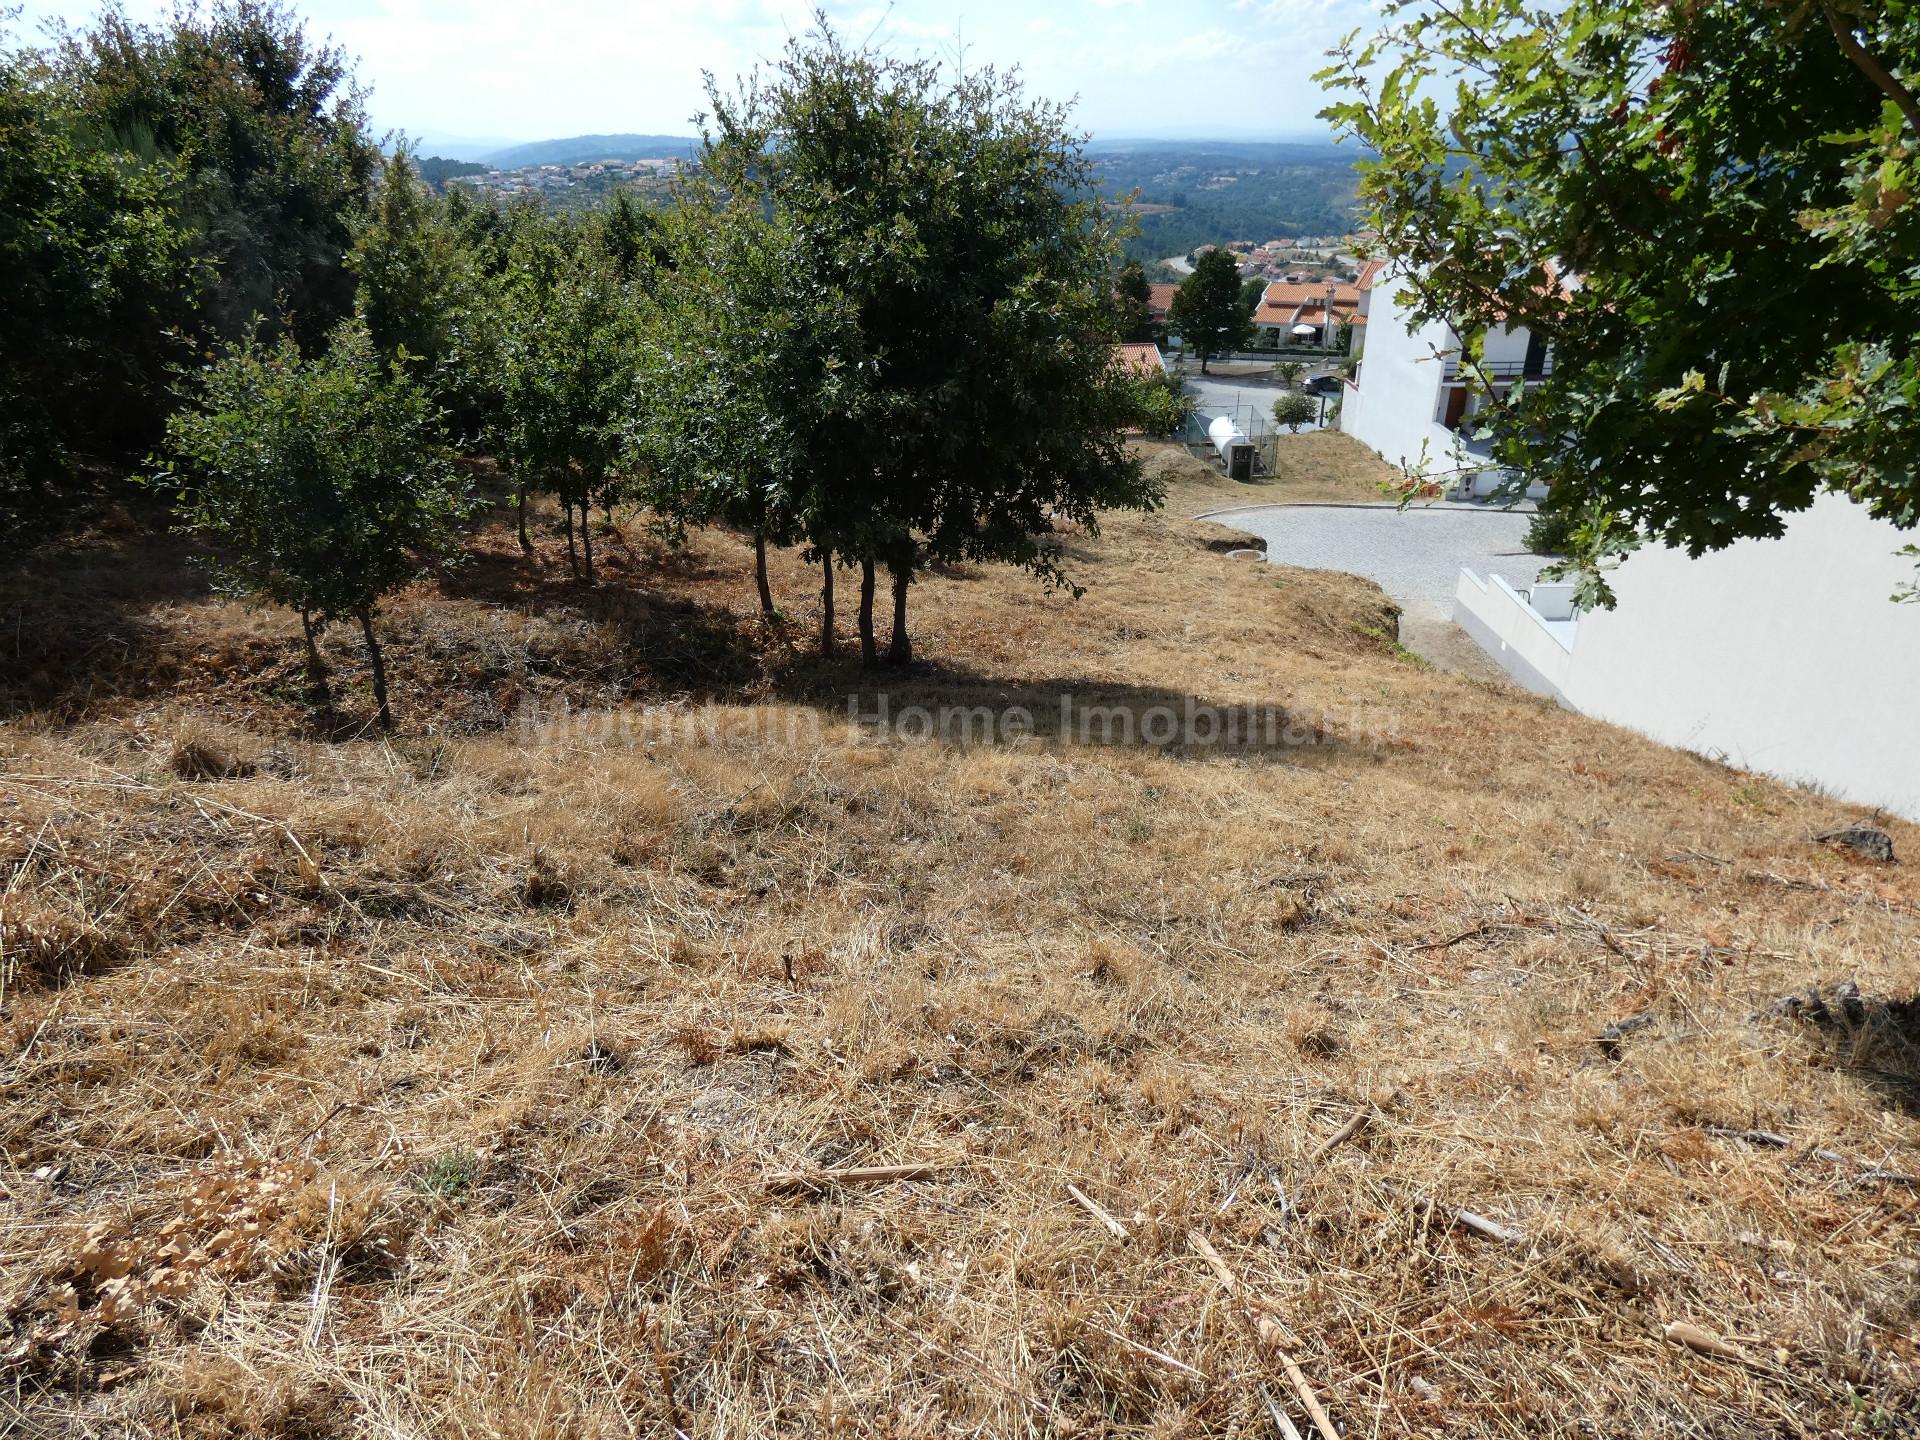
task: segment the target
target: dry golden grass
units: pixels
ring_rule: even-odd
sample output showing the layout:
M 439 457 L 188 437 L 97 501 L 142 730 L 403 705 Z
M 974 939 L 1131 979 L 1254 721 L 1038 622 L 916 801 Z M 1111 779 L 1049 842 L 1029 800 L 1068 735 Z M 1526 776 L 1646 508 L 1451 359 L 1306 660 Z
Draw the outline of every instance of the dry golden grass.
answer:
M 97 558 L 42 564 L 6 605 L 16 636 L 0 750 L 2 1169 L 0 1433 L 303 1436 L 1274 1435 L 1268 1396 L 1312 1434 L 1298 1392 L 1191 1236 L 1270 1303 L 1289 1357 L 1351 1436 L 1912 1435 L 1920 1297 L 1920 1099 L 1913 1008 L 1920 893 L 1910 876 L 1809 843 L 1848 808 L 1665 749 L 1511 691 L 1409 667 L 1364 633 L 1392 617 L 1370 584 L 1216 557 L 1187 519 L 1238 488 L 1184 471 L 1167 511 L 1066 540 L 1090 592 L 1076 603 L 990 570 L 931 577 L 913 597 L 923 668 L 883 678 L 805 658 L 812 577 L 778 557 L 792 640 L 757 633 L 744 544 L 706 533 L 682 556 L 610 540 L 601 594 L 564 584 L 550 537 L 531 565 L 498 533 L 457 585 L 410 595 L 392 613 L 400 738 L 354 738 L 364 667 L 338 637 L 349 721 L 322 734 L 300 717 L 293 626 L 204 597 L 109 535 Z M 1260 702 L 1289 709 L 1302 743 L 1231 748 L 938 743 L 850 729 L 883 686 L 901 704 Z M 795 1188 L 785 1173 L 890 1163 L 935 1166 L 924 1178 Z M 1864 997 L 1796 1018 L 1772 1013 L 1779 998 L 1847 981 Z M 1676 1321 L 1738 1348 L 1733 1360 L 1666 1339 Z M 513 717 L 561 703 L 611 708 L 534 727 Z
M 1267 484 L 1272 503 L 1389 504 L 1404 484 L 1403 474 L 1349 434 L 1332 430 L 1310 430 L 1275 436 L 1275 474 Z
M 1173 445 L 1151 447 L 1151 464 L 1182 489 L 1194 485 L 1209 506 L 1284 504 L 1392 504 L 1406 480 L 1403 474 L 1354 438 L 1339 431 L 1309 430 L 1297 434 L 1279 433 L 1273 437 L 1274 473 L 1249 484 L 1227 481 L 1217 468 Z

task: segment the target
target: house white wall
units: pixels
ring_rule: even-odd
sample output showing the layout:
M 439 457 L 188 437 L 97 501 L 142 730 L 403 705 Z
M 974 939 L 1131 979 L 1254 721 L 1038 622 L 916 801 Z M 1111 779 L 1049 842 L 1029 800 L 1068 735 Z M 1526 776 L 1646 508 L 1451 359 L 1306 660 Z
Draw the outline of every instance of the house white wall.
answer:
M 1380 275 L 1362 297 L 1367 316 L 1364 358 L 1357 381 L 1349 381 L 1343 396 L 1338 426 L 1404 470 L 1419 465 L 1425 444 L 1426 466 L 1432 472 L 1469 473 L 1466 484 L 1473 494 L 1486 495 L 1496 490 L 1507 472 L 1496 469 L 1474 469 L 1474 446 L 1441 423 L 1448 355 L 1457 356 L 1463 342 L 1445 321 L 1414 326 L 1407 310 L 1394 298 L 1398 282 L 1390 272 Z M 1484 358 L 1490 365 L 1522 365 L 1529 346 L 1528 330 L 1490 331 L 1483 342 Z M 1544 486 L 1528 492 L 1539 498 Z
M 1464 575 L 1456 596 L 1456 619 L 1516 678 L 1579 711 L 1635 729 L 1660 740 L 1920 821 L 1920 604 L 1893 604 L 1888 596 L 1914 579 L 1914 561 L 1896 552 L 1915 539 L 1839 495 L 1824 495 L 1808 510 L 1789 518 L 1784 537 L 1743 541 L 1696 559 L 1662 546 L 1635 551 L 1613 574 L 1617 608 L 1580 615 L 1563 659 L 1556 657 L 1548 632 L 1517 595 Z
M 1458 342 L 1442 321 L 1411 329 L 1408 314 L 1394 299 L 1395 281 L 1383 274 L 1367 293 L 1366 341 L 1358 382 L 1349 381 L 1343 395 L 1338 427 L 1404 470 L 1419 464 L 1424 444 L 1431 469 L 1454 469 L 1456 437 L 1435 420 L 1445 363 L 1435 355 L 1457 347 Z

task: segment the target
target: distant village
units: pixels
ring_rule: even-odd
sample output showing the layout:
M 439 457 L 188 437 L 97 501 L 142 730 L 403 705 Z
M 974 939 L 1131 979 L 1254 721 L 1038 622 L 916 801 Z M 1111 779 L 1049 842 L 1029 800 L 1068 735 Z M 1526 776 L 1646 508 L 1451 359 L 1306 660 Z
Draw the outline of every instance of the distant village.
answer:
M 672 178 L 681 162 L 672 158 L 610 159 L 574 164 L 547 164 L 509 169 L 481 170 L 452 177 L 450 181 L 506 198 L 535 196 L 560 202 L 586 202 L 622 186 L 652 187 Z

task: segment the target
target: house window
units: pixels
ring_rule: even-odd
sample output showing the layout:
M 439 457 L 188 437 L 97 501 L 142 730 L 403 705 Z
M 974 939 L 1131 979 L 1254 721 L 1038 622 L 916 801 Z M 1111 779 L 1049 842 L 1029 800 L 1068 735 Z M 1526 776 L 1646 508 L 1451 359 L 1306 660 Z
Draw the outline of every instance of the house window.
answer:
M 1529 332 L 1528 343 L 1523 366 L 1523 377 L 1530 379 L 1542 378 L 1546 372 L 1547 348 L 1545 340 L 1540 335 Z

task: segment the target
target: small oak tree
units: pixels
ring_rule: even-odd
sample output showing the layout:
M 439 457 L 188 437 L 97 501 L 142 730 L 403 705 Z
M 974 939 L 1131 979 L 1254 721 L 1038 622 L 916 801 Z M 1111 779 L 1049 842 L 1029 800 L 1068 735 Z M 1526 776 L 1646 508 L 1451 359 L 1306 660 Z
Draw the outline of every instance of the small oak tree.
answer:
M 338 619 L 357 619 L 368 650 L 380 725 L 392 729 L 384 660 L 373 623 L 382 596 L 453 559 L 457 527 L 475 508 L 466 482 L 443 443 L 437 411 L 415 378 L 391 373 L 361 325 L 348 323 L 323 355 L 303 356 L 290 336 L 269 347 L 248 338 L 202 374 L 196 406 L 176 413 L 167 424 L 169 466 L 154 481 L 177 486 L 181 527 L 216 542 L 215 573 L 223 589 L 294 609 L 301 617 L 310 686 L 316 704 L 331 704 L 327 671 L 316 642 L 323 626 Z
M 1250 303 L 1242 288 L 1237 265 L 1231 253 L 1217 248 L 1202 255 L 1175 294 L 1169 317 L 1170 328 L 1181 336 L 1188 348 L 1200 356 L 1203 375 L 1211 358 L 1226 354 L 1246 343 L 1252 331 L 1252 314 L 1259 296 Z
M 889 661 L 909 660 L 908 588 L 926 564 L 964 560 L 1006 562 L 1064 584 L 1053 526 L 1067 520 L 1092 530 L 1102 509 L 1153 506 L 1159 495 L 1121 438 L 1138 417 L 1138 392 L 1113 362 L 1115 235 L 1083 148 L 1058 108 L 1026 99 L 1016 82 L 986 70 L 944 80 L 939 65 L 847 48 L 821 18 L 812 36 L 792 42 L 780 64 L 732 98 L 712 89 L 713 127 L 728 158 L 727 186 L 767 219 L 791 278 L 779 295 L 778 361 L 734 414 L 742 443 L 759 447 L 758 433 L 776 436 L 782 503 L 816 555 L 842 557 L 860 565 L 862 654 L 875 659 L 872 614 L 877 568 L 888 569 L 894 603 Z M 717 302 L 771 320 L 767 290 L 747 292 L 728 280 Z
M 1132 343 L 1143 343 L 1155 340 L 1155 325 L 1151 305 L 1152 291 L 1141 262 L 1127 261 L 1118 272 L 1115 285 L 1116 324 L 1123 340 Z
M 521 487 L 521 540 L 525 547 L 524 498 L 529 487 L 546 490 L 560 500 L 565 517 L 570 567 L 589 584 L 594 578 L 590 509 L 596 501 L 611 506 L 620 482 L 619 460 L 634 382 L 638 316 L 632 287 L 621 279 L 612 258 L 585 238 L 577 226 L 535 216 L 524 219 L 501 284 L 499 349 L 501 402 L 496 428 L 498 442 Z M 575 513 L 579 517 L 579 542 L 576 546 Z

